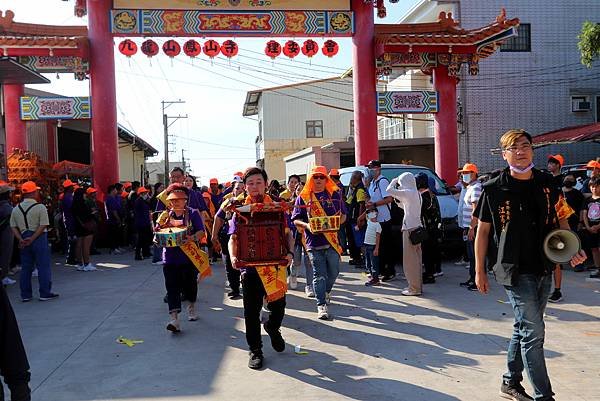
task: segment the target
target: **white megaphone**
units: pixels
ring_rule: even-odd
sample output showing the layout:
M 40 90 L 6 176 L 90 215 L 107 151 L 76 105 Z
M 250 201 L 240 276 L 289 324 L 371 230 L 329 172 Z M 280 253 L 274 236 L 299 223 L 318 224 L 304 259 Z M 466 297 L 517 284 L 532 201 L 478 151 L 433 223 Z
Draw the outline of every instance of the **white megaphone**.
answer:
M 581 248 L 581 243 L 579 237 L 573 232 L 569 230 L 559 229 L 555 229 L 548 234 L 544 240 L 543 245 L 543 250 L 546 257 L 552 262 L 560 264 L 569 262 L 574 256 L 580 252 Z

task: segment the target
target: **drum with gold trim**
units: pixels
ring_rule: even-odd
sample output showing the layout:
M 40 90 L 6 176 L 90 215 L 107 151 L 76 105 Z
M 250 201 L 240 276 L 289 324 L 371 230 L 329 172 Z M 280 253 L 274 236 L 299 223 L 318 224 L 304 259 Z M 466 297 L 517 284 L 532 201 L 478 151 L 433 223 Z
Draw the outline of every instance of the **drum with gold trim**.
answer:
M 170 227 L 161 229 L 155 233 L 154 242 L 160 247 L 177 247 L 182 245 L 185 243 L 187 236 L 187 229 L 178 227 Z
M 339 231 L 340 227 L 341 219 L 340 215 L 336 215 L 332 216 L 310 217 L 309 220 L 310 230 L 312 233 L 335 232 Z

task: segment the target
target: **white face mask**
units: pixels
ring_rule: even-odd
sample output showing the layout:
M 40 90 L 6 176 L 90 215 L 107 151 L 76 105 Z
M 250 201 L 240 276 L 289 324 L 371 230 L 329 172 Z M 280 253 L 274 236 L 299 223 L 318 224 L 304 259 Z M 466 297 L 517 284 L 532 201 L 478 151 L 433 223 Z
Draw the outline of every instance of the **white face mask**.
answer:
M 463 182 L 470 183 L 471 181 L 471 174 L 462 174 L 462 178 Z
M 373 212 L 367 214 L 367 218 L 370 220 L 375 219 L 377 217 L 377 213 Z

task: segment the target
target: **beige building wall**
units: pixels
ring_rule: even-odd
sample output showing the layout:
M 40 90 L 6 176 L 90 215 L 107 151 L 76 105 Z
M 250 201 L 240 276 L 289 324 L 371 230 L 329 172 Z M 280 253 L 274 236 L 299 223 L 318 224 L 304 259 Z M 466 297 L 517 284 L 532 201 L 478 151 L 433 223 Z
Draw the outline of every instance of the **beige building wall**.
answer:
M 275 179 L 279 181 L 286 181 L 286 167 L 284 158 L 303 149 L 315 146 L 323 146 L 332 142 L 331 139 L 325 138 L 312 138 L 310 139 L 279 139 L 265 140 L 265 152 L 264 150 L 265 169 L 267 172 L 270 180 Z
M 144 152 L 140 151 L 134 152 L 131 145 L 124 146 L 122 143 L 119 148 L 119 181 L 140 181 L 141 177 L 141 171 L 140 166 L 143 166 L 145 162 L 144 157 Z

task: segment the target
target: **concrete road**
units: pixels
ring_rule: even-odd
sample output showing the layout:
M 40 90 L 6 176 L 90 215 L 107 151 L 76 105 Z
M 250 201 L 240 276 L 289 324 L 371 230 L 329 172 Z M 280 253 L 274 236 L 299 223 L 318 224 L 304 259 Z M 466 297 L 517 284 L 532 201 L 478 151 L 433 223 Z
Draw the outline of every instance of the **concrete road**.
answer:
M 78 272 L 57 262 L 54 267 L 54 287 L 61 297 L 56 301 L 20 303 L 17 285 L 8 289 L 18 318 L 31 365 L 34 401 L 68 401 L 125 400 L 130 401 L 245 400 L 410 400 L 414 401 L 497 400 L 501 376 L 504 371 L 507 339 L 511 332 L 512 312 L 501 287 L 494 285 L 490 295 L 482 296 L 459 287 L 458 283 L 468 276 L 464 267 L 448 263 L 444 267 L 445 274 L 435 285 L 426 285 L 424 297 L 402 297 L 399 292 L 406 282 L 399 280 L 377 288 L 366 288 L 362 274 L 345 263 L 334 291 L 331 309 L 335 319 L 325 322 L 316 320 L 316 302 L 304 296 L 302 279 L 298 290 L 289 292 L 287 313 L 282 331 L 288 346 L 283 354 L 275 354 L 264 334 L 266 364 L 262 371 L 248 370 L 242 302 L 226 300 L 224 287 L 225 275 L 221 264 L 213 265 L 214 275 L 200 285 L 199 296 L 200 321 L 184 322 L 181 335 L 172 335 L 164 329 L 169 316 L 162 298 L 165 293 L 161 266 L 152 266 L 148 261 L 134 262 L 132 253 L 120 256 L 99 255 L 94 258 L 101 271 L 88 273 Z M 548 366 L 558 401 L 600 400 L 600 283 L 585 282 L 587 274 L 567 271 L 563 285 L 564 301 L 548 307 L 546 350 Z M 131 348 L 116 342 L 118 336 L 145 341 Z M 294 345 L 300 345 L 309 354 L 299 355 L 294 352 Z

